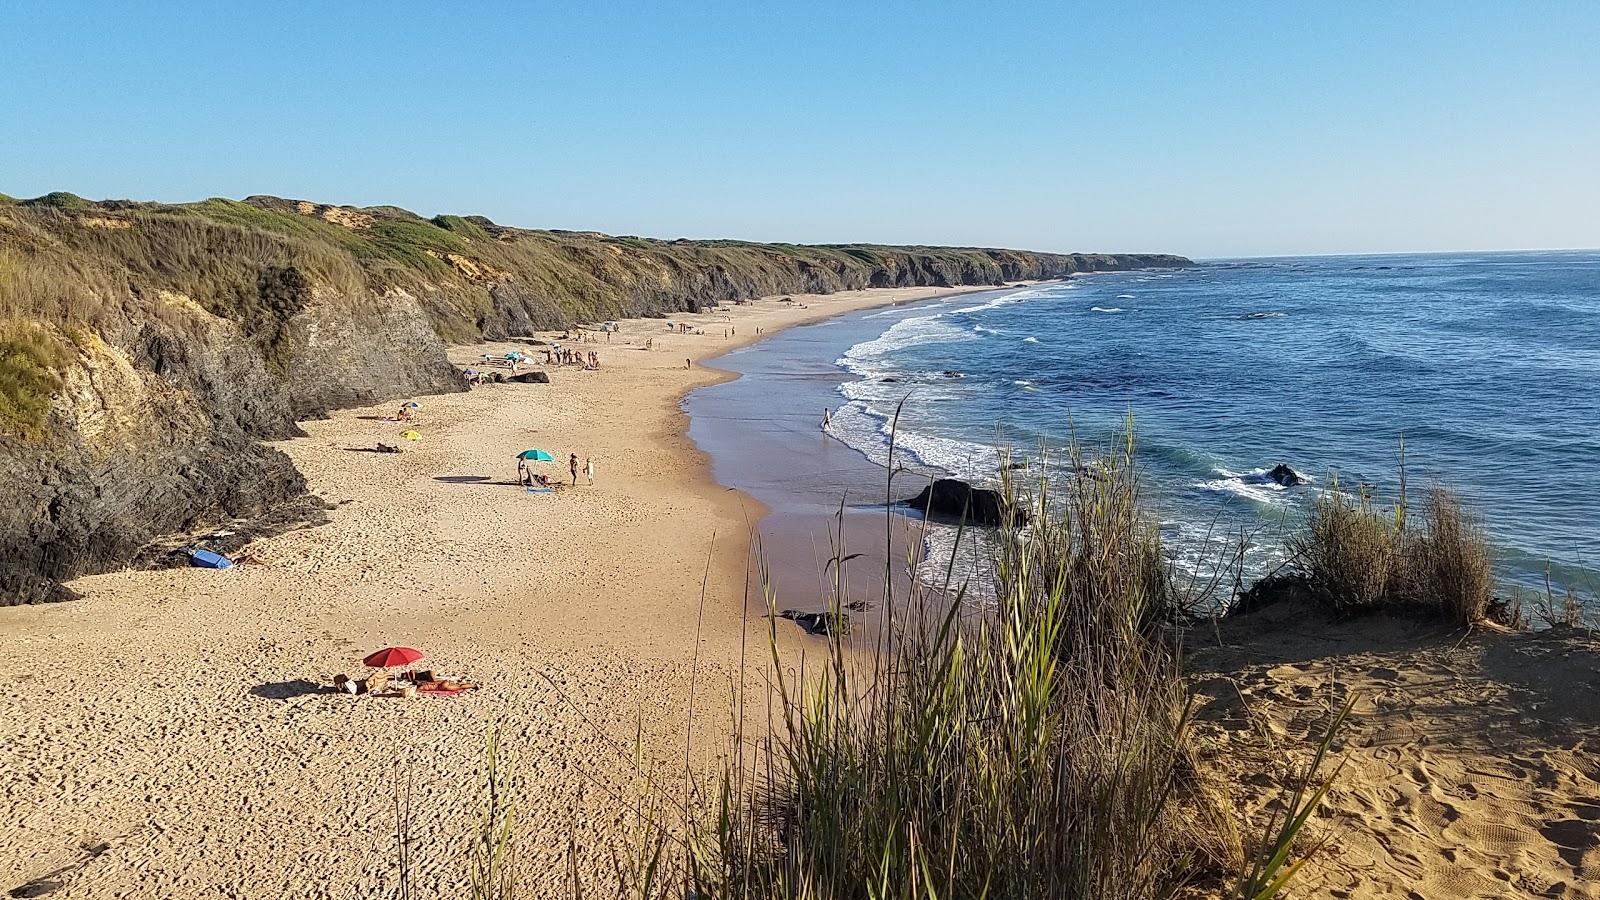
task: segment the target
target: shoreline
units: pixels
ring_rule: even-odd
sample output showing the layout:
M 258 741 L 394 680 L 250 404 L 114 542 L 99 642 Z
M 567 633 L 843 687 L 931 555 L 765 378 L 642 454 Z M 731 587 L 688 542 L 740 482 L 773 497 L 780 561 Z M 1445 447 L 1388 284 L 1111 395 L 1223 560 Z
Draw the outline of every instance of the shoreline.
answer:
M 917 465 L 896 474 L 891 487 L 888 469 L 838 432 L 821 428 L 819 406 L 836 413 L 849 404 L 840 387 L 864 377 L 837 366 L 835 360 L 857 343 L 876 338 L 900 321 L 938 309 L 955 298 L 1001 297 L 1027 285 L 1016 285 L 954 295 L 943 294 L 881 310 L 862 309 L 788 330 L 757 346 L 734 350 L 712 361 L 742 376 L 692 390 L 683 402 L 691 417 L 689 435 L 710 458 L 715 480 L 743 492 L 763 513 L 754 521 L 778 606 L 804 613 L 820 613 L 837 586 L 827 564 L 838 543 L 840 556 L 849 556 L 841 605 L 854 605 L 852 624 L 876 625 L 877 616 L 860 615 L 881 605 L 887 579 L 904 589 L 908 562 L 928 560 L 927 522 L 896 508 L 895 503 L 916 494 L 939 469 Z M 753 589 L 752 615 L 764 612 L 765 600 Z
M 126 893 L 336 896 L 375 890 L 394 874 L 386 832 L 397 765 L 415 784 L 418 840 L 454 842 L 473 811 L 483 734 L 498 719 L 505 741 L 529 762 L 530 855 L 563 872 L 569 818 L 581 831 L 611 821 L 637 776 L 623 750 L 636 742 L 655 765 L 685 764 L 685 731 L 695 722 L 687 760 L 703 766 L 727 746 L 729 688 L 759 683 L 760 665 L 741 656 L 749 638 L 766 634 L 742 602 L 750 528 L 764 510 L 712 478 L 709 459 L 689 438 L 683 399 L 693 389 L 737 377 L 703 362 L 786 328 L 849 312 L 970 290 L 927 288 L 846 292 L 675 317 L 704 329 L 704 335 L 667 334 L 662 319 L 629 320 L 612 340 L 576 345 L 601 354 L 600 372 L 552 367 L 550 385 L 499 385 L 421 399 L 420 442 L 401 442 L 388 403 L 302 424 L 308 436 L 279 442 L 331 508 L 328 524 L 265 538 L 250 546 L 255 562 L 223 573 L 204 569 L 128 570 L 74 580 L 78 602 L 0 609 L 0 709 L 4 816 L 15 825 L 0 837 L 0 888 L 72 866 L 69 897 Z M 324 694 L 331 672 L 358 672 L 361 655 L 391 643 L 420 647 L 438 669 L 484 683 L 484 690 L 457 698 L 402 702 Z M 514 454 L 527 445 L 597 459 L 596 485 L 532 496 L 515 484 Z M 451 349 L 458 365 L 523 343 L 494 343 Z M 445 866 L 417 874 L 422 889 L 448 885 L 462 873 Z M 400 455 L 347 452 L 380 441 L 404 445 Z M 352 841 L 354 823 L 371 821 L 377 840 Z M 797 659 L 802 643 L 780 629 L 782 650 Z M 82 847 L 102 843 L 110 848 L 86 859 Z M 650 337 L 657 350 L 627 349 Z

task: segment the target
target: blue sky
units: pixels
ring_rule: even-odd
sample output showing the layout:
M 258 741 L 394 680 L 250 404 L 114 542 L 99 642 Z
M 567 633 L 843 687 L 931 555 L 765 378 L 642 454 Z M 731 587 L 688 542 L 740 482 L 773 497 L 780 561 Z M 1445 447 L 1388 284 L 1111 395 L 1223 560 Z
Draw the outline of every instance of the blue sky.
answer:
M 1600 3 L 1070 4 L 456 4 L 434 3 L 18 3 L 0 17 L 0 191 L 21 197 L 65 189 L 93 198 L 184 200 L 263 193 L 354 205 L 395 204 L 424 213 L 478 213 L 509 224 L 650 235 L 822 242 L 950 243 L 1054 250 L 1169 251 L 1198 256 L 1600 246 Z

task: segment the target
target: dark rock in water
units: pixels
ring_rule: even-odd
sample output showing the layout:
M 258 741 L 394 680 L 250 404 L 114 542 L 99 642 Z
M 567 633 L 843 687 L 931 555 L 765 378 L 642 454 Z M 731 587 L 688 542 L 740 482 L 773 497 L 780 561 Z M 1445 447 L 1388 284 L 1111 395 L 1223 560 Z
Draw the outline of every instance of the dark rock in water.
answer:
M 795 610 L 782 610 L 778 616 L 793 621 L 809 634 L 823 636 L 848 633 L 848 616 L 826 612 L 805 613 Z
M 509 377 L 509 381 L 529 384 L 533 383 L 548 384 L 550 380 L 547 372 L 541 371 L 532 371 L 515 375 Z
M 941 373 L 945 378 L 961 378 L 965 377 L 963 372 L 951 370 L 947 370 Z
M 1305 484 L 1307 479 L 1285 464 L 1280 463 L 1266 473 L 1266 478 L 1285 487 L 1290 487 Z
M 1000 494 L 995 490 L 975 487 L 959 479 L 937 479 L 915 497 L 905 501 L 906 505 L 924 511 L 929 517 L 986 526 L 999 526 L 1006 523 L 1008 510 L 1015 525 L 1026 524 L 1028 514 L 1022 509 L 1009 510 Z
M 901 383 L 902 379 L 896 377 L 890 376 L 888 377 L 883 377 L 881 380 L 882 383 Z

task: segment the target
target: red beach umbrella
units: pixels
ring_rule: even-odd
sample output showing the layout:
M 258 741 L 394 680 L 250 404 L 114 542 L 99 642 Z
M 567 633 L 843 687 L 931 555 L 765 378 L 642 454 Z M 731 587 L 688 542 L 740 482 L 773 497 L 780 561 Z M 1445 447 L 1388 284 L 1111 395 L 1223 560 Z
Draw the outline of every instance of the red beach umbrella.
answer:
M 366 666 L 377 668 L 386 668 L 412 664 L 423 659 L 426 655 L 415 649 L 404 647 L 390 647 L 378 651 L 366 657 L 363 661 Z

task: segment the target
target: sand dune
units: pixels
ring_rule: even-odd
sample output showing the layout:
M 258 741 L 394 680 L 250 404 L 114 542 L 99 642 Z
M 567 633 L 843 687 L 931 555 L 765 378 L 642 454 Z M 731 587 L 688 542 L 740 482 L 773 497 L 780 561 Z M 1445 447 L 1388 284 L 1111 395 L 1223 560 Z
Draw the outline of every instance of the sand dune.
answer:
M 1534 633 L 1445 630 L 1384 618 L 1335 623 L 1314 611 L 1293 607 L 1268 610 L 1229 622 L 1221 631 L 1197 630 L 1191 648 L 1202 705 L 1199 728 L 1204 761 L 1230 777 L 1243 810 L 1260 826 L 1294 765 L 1304 765 L 1330 716 L 1353 693 L 1357 702 L 1335 748 L 1342 763 L 1317 824 L 1329 844 L 1308 863 L 1296 896 L 1354 898 L 1415 898 L 1596 897 L 1600 876 L 1600 726 L 1600 639 L 1576 630 Z

